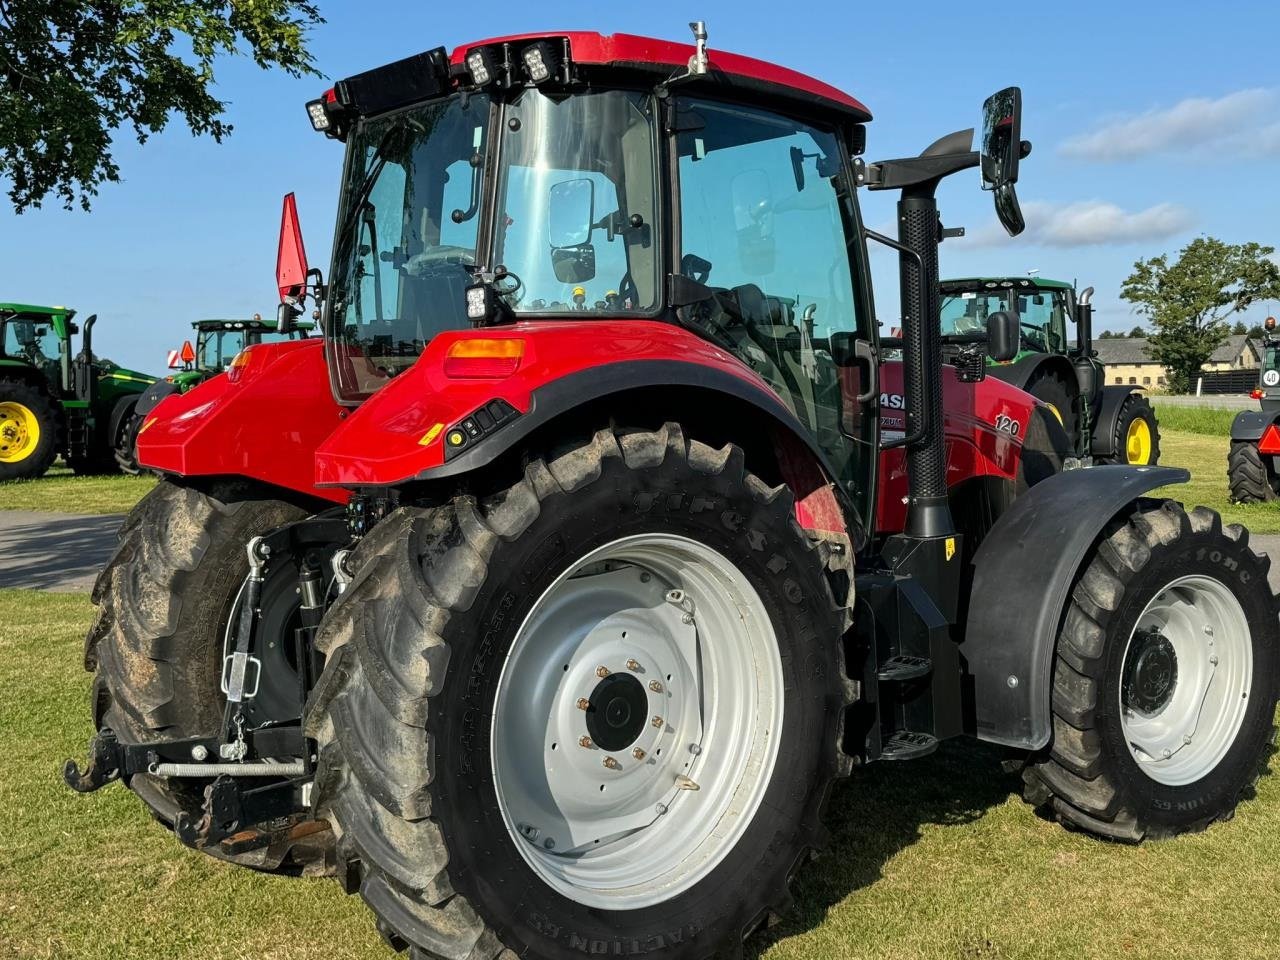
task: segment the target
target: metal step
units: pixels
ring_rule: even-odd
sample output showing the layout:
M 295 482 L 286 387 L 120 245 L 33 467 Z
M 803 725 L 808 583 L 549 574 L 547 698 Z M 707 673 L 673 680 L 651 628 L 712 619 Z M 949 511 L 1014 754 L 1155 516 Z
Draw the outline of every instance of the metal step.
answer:
M 878 679 L 883 682 L 891 682 L 911 680 L 928 675 L 932 669 L 932 662 L 928 658 L 909 656 L 895 656 L 885 661 L 879 668 L 877 672 Z
M 929 755 L 937 749 L 938 741 L 935 737 L 929 734 L 906 731 L 898 731 L 881 746 L 881 760 L 909 760 Z

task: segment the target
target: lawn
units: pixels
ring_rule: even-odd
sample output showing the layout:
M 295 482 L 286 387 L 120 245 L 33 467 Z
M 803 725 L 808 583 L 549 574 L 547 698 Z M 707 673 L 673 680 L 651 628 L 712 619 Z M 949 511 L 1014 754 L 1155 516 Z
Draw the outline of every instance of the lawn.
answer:
M 799 874 L 796 915 L 750 946 L 768 960 L 823 958 L 1135 958 L 1274 957 L 1280 948 L 1280 913 L 1272 905 L 1280 869 L 1280 781 L 1269 774 L 1233 820 L 1200 835 L 1132 848 L 1090 840 L 1040 819 L 1017 798 L 1018 778 L 1001 773 L 996 752 L 970 744 L 952 744 L 925 761 L 871 766 L 837 789 L 830 808 L 831 850 Z M 332 880 L 282 880 L 229 867 L 182 848 L 119 784 L 82 798 L 60 785 L 62 759 L 81 755 L 88 734 L 89 676 L 81 670 L 82 639 L 92 611 L 85 597 L 0 590 L 0 724 L 5 748 L 0 754 L 0 957 L 216 959 L 389 958 L 358 898 L 344 897 Z
M 37 479 L 0 482 L 0 509 L 52 511 L 81 514 L 109 514 L 126 512 L 158 482 L 154 476 L 127 476 L 121 475 L 77 476 L 60 461 L 44 476 Z

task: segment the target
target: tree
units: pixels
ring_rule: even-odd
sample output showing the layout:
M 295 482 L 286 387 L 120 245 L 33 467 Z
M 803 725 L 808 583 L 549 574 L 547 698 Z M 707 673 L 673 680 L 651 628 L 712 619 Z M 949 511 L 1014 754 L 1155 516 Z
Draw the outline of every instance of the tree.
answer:
M 1231 329 L 1231 333 L 1233 336 L 1248 335 L 1250 330 L 1242 320 L 1237 320 Z
M 315 5 L 305 0 L 0 0 L 0 176 L 10 181 L 9 198 L 18 214 L 54 195 L 69 209 L 77 203 L 87 211 L 101 184 L 121 179 L 111 151 L 113 132 L 125 125 L 141 143 L 165 128 L 172 116 L 180 117 L 194 135 L 208 135 L 219 142 L 233 130 L 224 117 L 226 105 L 212 94 L 214 60 L 223 55 L 248 54 L 261 68 L 278 67 L 294 77 L 316 73 L 305 42 L 308 29 L 323 22 Z
M 1154 329 L 1149 339 L 1152 357 L 1169 370 L 1171 392 L 1188 392 L 1201 368 L 1216 348 L 1225 341 L 1229 330 L 1226 318 L 1260 300 L 1280 298 L 1280 268 L 1270 257 L 1275 248 L 1254 243 L 1229 244 L 1209 236 L 1197 237 L 1179 252 L 1178 259 L 1170 265 L 1167 254 L 1136 262 L 1132 273 L 1123 283 L 1120 295 L 1151 321 Z
M 1140 326 L 1134 326 L 1128 334 L 1128 338 L 1144 338 L 1146 335 L 1146 331 Z
M 1248 329 L 1247 334 L 1252 339 L 1257 339 L 1261 338 L 1266 334 L 1263 325 L 1256 323 Z

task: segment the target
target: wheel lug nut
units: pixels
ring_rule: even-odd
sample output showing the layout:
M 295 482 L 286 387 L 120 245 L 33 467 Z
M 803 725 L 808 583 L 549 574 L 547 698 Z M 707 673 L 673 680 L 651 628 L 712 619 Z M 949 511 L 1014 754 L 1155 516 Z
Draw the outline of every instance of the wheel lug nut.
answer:
M 656 680 L 652 680 L 649 684 L 649 689 L 656 693 L 660 693 L 663 691 L 663 687 L 662 683 Z
M 702 753 L 702 749 L 700 745 L 695 743 L 696 744 L 690 744 L 689 750 L 692 755 L 697 756 Z
M 655 813 L 659 816 L 665 815 L 668 809 L 666 805 L 662 803 L 657 803 L 655 806 Z
M 633 751 L 633 757 L 638 761 L 644 760 L 646 753 L 643 749 L 639 748 L 635 748 Z
M 620 765 L 616 759 L 610 756 L 608 756 L 603 759 L 603 766 L 611 770 L 616 770 L 620 768 Z
M 687 625 L 692 624 L 694 619 L 692 615 L 686 612 L 682 617 L 682 623 Z
M 661 728 L 664 722 L 662 717 L 658 716 L 654 716 L 651 720 L 651 725 L 656 728 Z
M 590 702 L 585 698 L 579 698 L 577 701 L 577 708 L 583 711 L 587 711 L 590 707 Z
M 583 735 L 578 742 L 581 747 L 589 749 L 593 747 L 593 742 L 589 736 Z
M 597 677 L 602 679 L 610 675 L 609 669 L 602 665 L 597 667 L 595 672 Z
M 626 663 L 626 668 L 634 672 L 639 672 L 641 668 L 641 664 L 635 659 L 629 659 Z
M 1184 745 L 1190 745 L 1193 741 L 1192 735 L 1185 735 L 1183 739 Z

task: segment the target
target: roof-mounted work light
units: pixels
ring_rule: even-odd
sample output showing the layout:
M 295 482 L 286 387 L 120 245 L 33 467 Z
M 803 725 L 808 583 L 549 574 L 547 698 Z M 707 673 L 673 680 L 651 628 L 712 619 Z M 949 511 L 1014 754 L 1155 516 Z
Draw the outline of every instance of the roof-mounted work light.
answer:
M 550 41 L 542 40 L 529 45 L 522 50 L 521 55 L 529 79 L 535 84 L 540 84 L 559 76 L 564 60 L 563 51 Z
M 473 84 L 479 87 L 486 86 L 496 78 L 496 66 L 492 54 L 488 49 L 481 47 L 470 50 L 464 58 L 464 62 Z
M 318 99 L 307 102 L 306 109 L 313 129 L 319 132 L 327 132 L 332 125 L 326 111 L 324 99 Z

